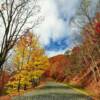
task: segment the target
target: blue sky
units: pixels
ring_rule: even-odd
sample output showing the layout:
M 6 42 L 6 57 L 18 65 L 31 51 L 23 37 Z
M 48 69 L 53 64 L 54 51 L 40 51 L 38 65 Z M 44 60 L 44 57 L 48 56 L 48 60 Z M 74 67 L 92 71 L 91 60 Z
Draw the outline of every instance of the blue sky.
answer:
M 70 43 L 68 42 L 71 40 L 67 39 L 67 37 L 63 38 L 62 38 L 57 41 L 53 41 L 51 37 L 50 42 L 49 44 L 45 46 L 45 49 L 48 51 L 52 51 L 53 50 L 57 52 L 59 50 L 63 50 L 67 48 L 65 47 L 68 47 Z
M 39 35 L 40 42 L 45 49 L 46 50 L 46 54 L 49 56 L 55 56 L 53 55 L 63 54 L 66 50 L 70 49 L 74 46 L 76 42 L 80 42 L 81 40 L 80 34 L 77 26 L 69 21 L 71 21 L 71 20 L 75 15 L 79 5 L 80 5 L 81 0 L 40 0 L 39 3 L 39 4 L 41 7 L 41 11 L 40 15 L 43 15 L 45 19 L 44 20 L 39 26 L 34 29 L 34 32 L 38 35 Z
M 41 18 L 40 16 L 42 16 L 44 19 L 44 21 L 37 26 L 38 27 L 33 28 L 33 32 L 37 35 L 39 36 L 39 40 L 41 44 L 45 49 L 48 56 L 52 56 L 63 53 L 68 49 L 72 48 L 74 45 L 73 41 L 75 40 L 76 36 L 79 36 L 79 33 L 77 31 L 77 27 L 74 25 L 70 23 L 70 21 L 75 15 L 76 10 L 78 6 L 79 5 L 81 0 L 37 0 L 38 3 L 36 4 L 40 5 L 41 8 L 39 13 L 37 14 L 35 13 L 35 9 L 33 9 L 33 12 L 35 16 L 31 16 L 28 20 L 28 22 L 24 27 L 22 30 L 22 31 L 27 28 L 31 26 L 36 20 L 38 17 Z M 1 36 L 0 41 L 1 42 L 3 37 L 4 31 L 3 25 L 2 28 L 0 23 L 0 31 L 1 29 L 0 38 Z M 31 3 L 27 6 L 30 7 L 30 8 L 34 6 L 34 0 L 31 0 Z M 0 7 L 1 9 L 1 5 L 4 0 L 0 0 Z M 0 18 L 0 22 L 2 23 L 2 21 Z M 20 33 L 21 35 L 21 32 Z

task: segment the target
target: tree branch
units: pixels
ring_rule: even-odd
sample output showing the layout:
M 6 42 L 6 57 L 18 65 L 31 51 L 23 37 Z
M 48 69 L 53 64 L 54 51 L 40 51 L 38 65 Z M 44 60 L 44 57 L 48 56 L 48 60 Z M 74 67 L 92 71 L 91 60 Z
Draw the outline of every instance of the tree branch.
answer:
M 6 30 L 6 21 L 3 13 L 0 9 L 0 13 L 4 24 Z

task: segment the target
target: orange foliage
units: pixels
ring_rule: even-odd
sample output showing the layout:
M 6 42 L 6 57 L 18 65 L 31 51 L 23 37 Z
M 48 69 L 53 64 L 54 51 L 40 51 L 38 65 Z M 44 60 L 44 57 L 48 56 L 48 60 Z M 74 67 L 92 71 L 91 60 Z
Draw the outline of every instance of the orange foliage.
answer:
M 65 77 L 65 73 L 64 72 L 67 66 L 68 68 L 70 65 L 70 60 L 64 55 L 59 55 L 57 56 L 56 56 L 49 58 L 50 66 L 51 66 L 49 70 L 50 70 L 49 73 L 50 71 L 50 76 L 56 78 L 58 80 L 63 81 Z
M 2 90 L 3 89 L 5 84 L 9 81 L 10 77 L 9 73 L 5 71 L 3 71 L 0 78 L 0 90 Z
M 96 32 L 99 36 L 100 34 L 100 22 L 98 22 L 97 24 L 96 22 L 95 29 Z

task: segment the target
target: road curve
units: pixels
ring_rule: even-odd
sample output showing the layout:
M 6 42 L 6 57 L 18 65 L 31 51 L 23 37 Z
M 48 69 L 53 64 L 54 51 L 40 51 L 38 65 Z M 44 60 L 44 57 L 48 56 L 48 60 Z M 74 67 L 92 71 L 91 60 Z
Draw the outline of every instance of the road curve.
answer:
M 17 97 L 12 98 L 12 100 L 92 100 L 91 97 L 87 96 L 83 94 L 79 93 L 71 88 L 61 83 L 51 82 L 47 82 L 45 85 L 35 89 L 35 90 L 28 93 L 25 93 L 23 96 Z

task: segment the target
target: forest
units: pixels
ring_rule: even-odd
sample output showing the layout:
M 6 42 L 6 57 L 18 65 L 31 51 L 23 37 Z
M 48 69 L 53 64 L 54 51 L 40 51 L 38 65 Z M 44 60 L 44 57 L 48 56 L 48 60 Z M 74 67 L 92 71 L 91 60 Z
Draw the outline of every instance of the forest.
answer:
M 64 90 L 69 90 L 66 88 L 69 88 L 76 93 L 74 90 L 81 91 L 76 95 L 80 95 L 83 93 L 82 97 L 83 99 L 82 100 L 100 100 L 100 0 L 96 6 L 95 12 L 94 16 L 91 17 L 92 11 L 90 14 L 88 11 L 89 6 L 91 0 L 86 0 L 82 1 L 80 7 L 76 13 L 77 21 L 77 23 L 74 19 L 74 18 L 70 21 L 73 23 L 78 27 L 80 36 L 81 36 L 81 43 L 77 44 L 76 40 L 75 42 L 74 40 L 74 47 L 68 50 L 66 50 L 64 54 L 60 54 L 50 57 L 45 53 L 45 49 L 41 44 L 39 40 L 39 36 L 36 35 L 32 29 L 42 23 L 43 19 L 39 17 L 32 21 L 30 25 L 29 21 L 32 16 L 37 16 L 35 15 L 39 13 L 40 7 L 37 3 L 36 4 L 37 0 L 33 0 L 32 2 L 29 0 L 18 0 L 18 3 L 14 0 L 4 0 L 5 2 L 2 0 L 2 4 L 0 0 L 0 4 L 1 6 L 0 9 L 0 27 L 2 32 L 0 34 L 3 32 L 2 38 L 0 40 L 2 41 L 0 44 L 0 100 L 22 100 L 24 99 L 19 99 L 16 97 L 18 97 L 26 95 L 29 91 L 30 95 L 32 92 L 39 91 L 38 89 L 42 90 L 41 89 L 45 90 L 51 88 L 60 89 L 60 85 L 62 84 L 62 88 L 66 89 Z M 26 100 L 67 100 L 67 96 L 63 99 L 57 99 L 54 95 L 54 99 L 50 99 L 48 96 L 48 99 L 35 99 L 34 95 L 33 99 L 27 99 L 23 98 Z M 81 99 L 73 99 L 74 97 L 72 94 L 72 99 L 69 96 L 68 100 L 79 100 Z M 51 86 L 45 86 L 50 82 Z M 32 5 L 29 3 L 33 3 L 32 7 L 27 5 Z M 92 99 L 84 98 L 87 97 L 87 96 L 91 98 Z M 63 94 L 64 96 L 66 95 L 70 96 L 68 94 Z M 54 92 L 56 96 L 58 94 Z M 53 83 L 54 87 L 52 85 Z M 41 94 L 38 95 L 41 96 Z M 29 26 L 28 28 L 26 27 Z M 66 84 L 67 86 L 64 85 Z M 61 91 L 63 90 L 58 90 Z

